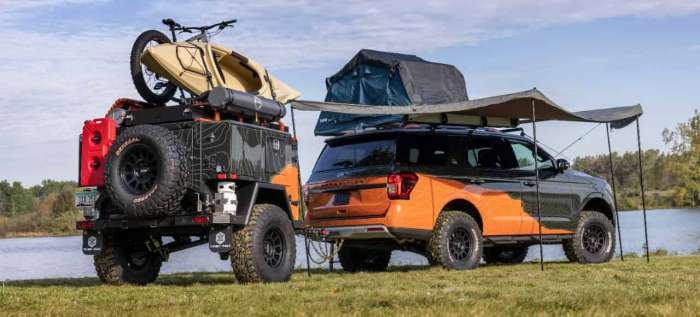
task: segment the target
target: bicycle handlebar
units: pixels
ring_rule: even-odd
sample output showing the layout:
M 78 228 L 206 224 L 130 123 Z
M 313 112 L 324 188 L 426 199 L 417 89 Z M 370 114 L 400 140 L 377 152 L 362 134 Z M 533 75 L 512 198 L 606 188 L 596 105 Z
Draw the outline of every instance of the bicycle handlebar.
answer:
M 180 31 L 184 32 L 189 33 L 194 30 L 204 32 L 217 27 L 221 30 L 232 25 L 238 21 L 235 19 L 229 20 L 207 26 L 193 27 L 184 27 L 179 24 L 172 19 L 168 18 L 169 19 L 162 19 L 162 23 L 168 26 L 173 31 Z

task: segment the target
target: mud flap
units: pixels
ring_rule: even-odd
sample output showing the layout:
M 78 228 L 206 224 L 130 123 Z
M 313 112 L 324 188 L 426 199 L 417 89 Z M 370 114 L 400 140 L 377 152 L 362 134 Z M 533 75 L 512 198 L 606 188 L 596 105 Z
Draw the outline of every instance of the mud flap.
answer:
M 85 230 L 87 231 L 83 231 L 83 235 L 82 252 L 86 255 L 93 255 L 97 254 L 101 252 L 102 248 L 103 241 L 102 236 L 99 231 L 89 231 Z
M 233 234 L 231 225 L 225 227 L 216 229 L 212 229 L 209 235 L 209 247 L 212 252 L 219 253 L 229 253 L 232 249 L 232 240 Z

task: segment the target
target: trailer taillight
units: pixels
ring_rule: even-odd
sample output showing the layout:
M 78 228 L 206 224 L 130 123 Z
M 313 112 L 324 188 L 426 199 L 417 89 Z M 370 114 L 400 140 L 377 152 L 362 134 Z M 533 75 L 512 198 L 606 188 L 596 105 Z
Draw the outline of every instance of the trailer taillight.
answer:
M 89 220 L 85 220 L 81 221 L 77 221 L 76 224 L 76 229 L 79 230 L 90 230 L 94 228 L 96 224 L 95 221 Z
M 208 224 L 209 222 L 209 217 L 205 216 L 196 216 L 192 217 L 192 223 L 197 224 Z
M 412 172 L 399 172 L 387 175 L 387 190 L 388 198 L 393 200 L 396 199 L 410 199 L 410 195 L 418 180 L 418 176 Z

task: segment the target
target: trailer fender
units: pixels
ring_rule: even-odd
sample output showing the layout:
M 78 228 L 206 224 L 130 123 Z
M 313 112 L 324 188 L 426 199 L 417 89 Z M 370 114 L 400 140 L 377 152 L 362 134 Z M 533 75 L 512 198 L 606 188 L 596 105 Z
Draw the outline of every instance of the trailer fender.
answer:
M 247 225 L 250 219 L 254 205 L 266 203 L 275 205 L 281 208 L 287 215 L 292 222 L 295 228 L 301 226 L 301 219 L 295 221 L 292 217 L 290 204 L 286 190 L 284 186 L 279 185 L 255 182 L 237 183 L 237 198 L 238 200 L 237 213 L 233 220 L 233 224 L 238 225 Z

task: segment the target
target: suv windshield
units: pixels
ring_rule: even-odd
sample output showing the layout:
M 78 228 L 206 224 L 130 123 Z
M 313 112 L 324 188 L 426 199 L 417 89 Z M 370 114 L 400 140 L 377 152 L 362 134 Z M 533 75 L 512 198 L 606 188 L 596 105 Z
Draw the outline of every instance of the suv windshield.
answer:
M 321 154 L 314 168 L 313 172 L 321 172 L 342 169 L 361 167 L 386 165 L 390 164 L 394 161 L 395 145 L 395 140 L 379 140 L 374 141 L 354 143 L 338 145 L 327 145 Z

